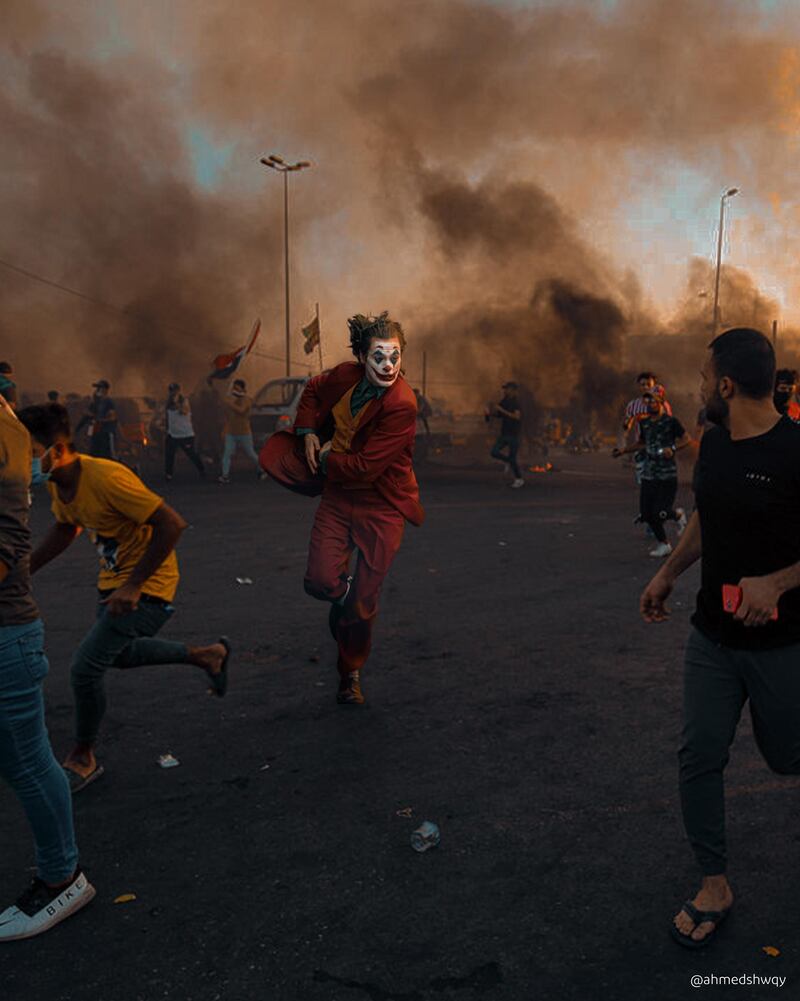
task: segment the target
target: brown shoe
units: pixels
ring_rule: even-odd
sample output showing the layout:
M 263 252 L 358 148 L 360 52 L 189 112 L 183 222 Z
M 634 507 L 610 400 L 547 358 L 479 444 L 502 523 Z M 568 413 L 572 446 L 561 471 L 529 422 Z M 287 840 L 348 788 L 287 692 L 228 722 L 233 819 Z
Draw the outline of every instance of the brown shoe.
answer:
M 360 674 L 358 670 L 347 675 L 341 677 L 339 687 L 337 694 L 337 703 L 342 704 L 357 705 L 361 705 L 365 703 L 365 699 L 361 690 L 360 681 Z

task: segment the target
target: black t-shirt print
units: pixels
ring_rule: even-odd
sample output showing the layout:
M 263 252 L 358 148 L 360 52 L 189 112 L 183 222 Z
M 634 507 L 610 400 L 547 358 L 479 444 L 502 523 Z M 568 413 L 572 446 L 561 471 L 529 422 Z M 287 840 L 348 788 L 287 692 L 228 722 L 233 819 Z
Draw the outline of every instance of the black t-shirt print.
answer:
M 742 577 L 764 576 L 800 561 L 800 425 L 783 416 L 767 434 L 734 442 L 725 428 L 713 427 L 703 435 L 694 477 L 694 488 L 702 535 L 701 582 L 693 624 L 712 640 L 733 648 L 770 648 L 800 643 L 800 588 L 785 593 L 779 601 L 779 620 L 757 627 L 746 627 L 722 608 L 722 584 L 737 584 Z
M 505 437 L 520 437 L 521 421 L 513 419 L 501 414 L 501 435 Z M 505 410 L 512 412 L 519 411 L 520 407 L 518 398 L 516 396 L 507 394 L 500 402 L 499 406 Z

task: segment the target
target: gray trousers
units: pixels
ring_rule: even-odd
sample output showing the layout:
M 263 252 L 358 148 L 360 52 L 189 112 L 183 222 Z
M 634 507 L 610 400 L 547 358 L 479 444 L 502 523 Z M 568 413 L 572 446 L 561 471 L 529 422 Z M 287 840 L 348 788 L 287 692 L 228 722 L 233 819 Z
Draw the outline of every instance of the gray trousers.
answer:
M 135 612 L 124 615 L 111 615 L 103 604 L 99 604 L 96 622 L 79 645 L 71 664 L 71 681 L 76 703 L 76 739 L 78 743 L 95 743 L 106 706 L 104 683 L 105 671 L 110 668 L 128 668 L 159 664 L 186 663 L 188 655 L 187 647 L 182 643 L 153 638 L 174 613 L 173 606 L 141 600 Z
M 679 754 L 681 803 L 686 831 L 703 875 L 718 875 L 727 871 L 723 774 L 744 704 L 748 699 L 756 742 L 767 764 L 775 773 L 789 775 L 800 774 L 800 644 L 767 650 L 742 650 L 721 646 L 693 629 L 686 648 L 684 686 L 684 724 L 682 744 Z

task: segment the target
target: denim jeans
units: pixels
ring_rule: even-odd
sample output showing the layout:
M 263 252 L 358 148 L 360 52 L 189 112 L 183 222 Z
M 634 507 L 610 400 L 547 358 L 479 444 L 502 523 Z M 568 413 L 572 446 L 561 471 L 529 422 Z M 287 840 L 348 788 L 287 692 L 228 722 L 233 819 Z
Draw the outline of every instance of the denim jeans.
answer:
M 256 467 L 260 469 L 258 457 L 254 448 L 252 434 L 244 435 L 238 435 L 226 434 L 222 462 L 222 474 L 227 477 L 230 471 L 231 461 L 235 452 L 237 447 L 241 447 L 247 456 L 252 459 Z
M 518 437 L 500 435 L 497 439 L 490 453 L 492 458 L 508 463 L 516 479 L 521 479 L 521 473 L 517 461 L 517 455 L 520 441 Z M 507 453 L 501 451 L 505 448 L 509 449 Z
M 24 625 L 0 627 L 0 772 L 17 794 L 27 815 L 34 834 L 38 875 L 47 883 L 60 884 L 72 875 L 77 865 L 78 856 L 73 827 L 71 794 L 66 776 L 53 755 L 44 720 L 43 682 L 49 667 L 44 651 L 44 630 L 41 620 Z
M 76 740 L 80 743 L 95 744 L 106 706 L 104 676 L 108 668 L 128 668 L 161 664 L 186 663 L 188 655 L 187 647 L 182 643 L 153 638 L 174 613 L 174 606 L 154 602 L 143 596 L 135 612 L 123 615 L 111 615 L 104 604 L 99 604 L 95 623 L 79 645 L 71 664 L 71 681 L 76 703 Z

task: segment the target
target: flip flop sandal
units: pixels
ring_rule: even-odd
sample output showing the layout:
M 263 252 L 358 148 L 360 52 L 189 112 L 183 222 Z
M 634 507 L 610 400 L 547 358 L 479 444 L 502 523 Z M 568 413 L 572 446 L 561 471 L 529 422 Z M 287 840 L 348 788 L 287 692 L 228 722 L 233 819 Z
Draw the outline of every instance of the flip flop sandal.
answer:
M 68 766 L 62 765 L 62 768 L 67 777 L 70 786 L 70 790 L 73 795 L 81 791 L 104 774 L 104 767 L 98 764 L 93 771 L 84 776 Z
M 218 642 L 225 647 L 226 653 L 223 659 L 220 672 L 213 675 L 209 675 L 210 686 L 209 691 L 221 698 L 226 694 L 228 683 L 228 662 L 232 652 L 232 647 L 230 642 L 226 636 L 220 636 Z
M 679 931 L 674 924 L 670 924 L 670 933 L 674 940 L 687 949 L 699 949 L 708 946 L 715 937 L 720 926 L 730 912 L 730 907 L 720 911 L 700 911 L 690 901 L 686 901 L 682 908 L 695 923 L 695 928 L 705 922 L 712 922 L 715 926 L 702 940 L 691 939 L 691 931 L 688 936 Z

